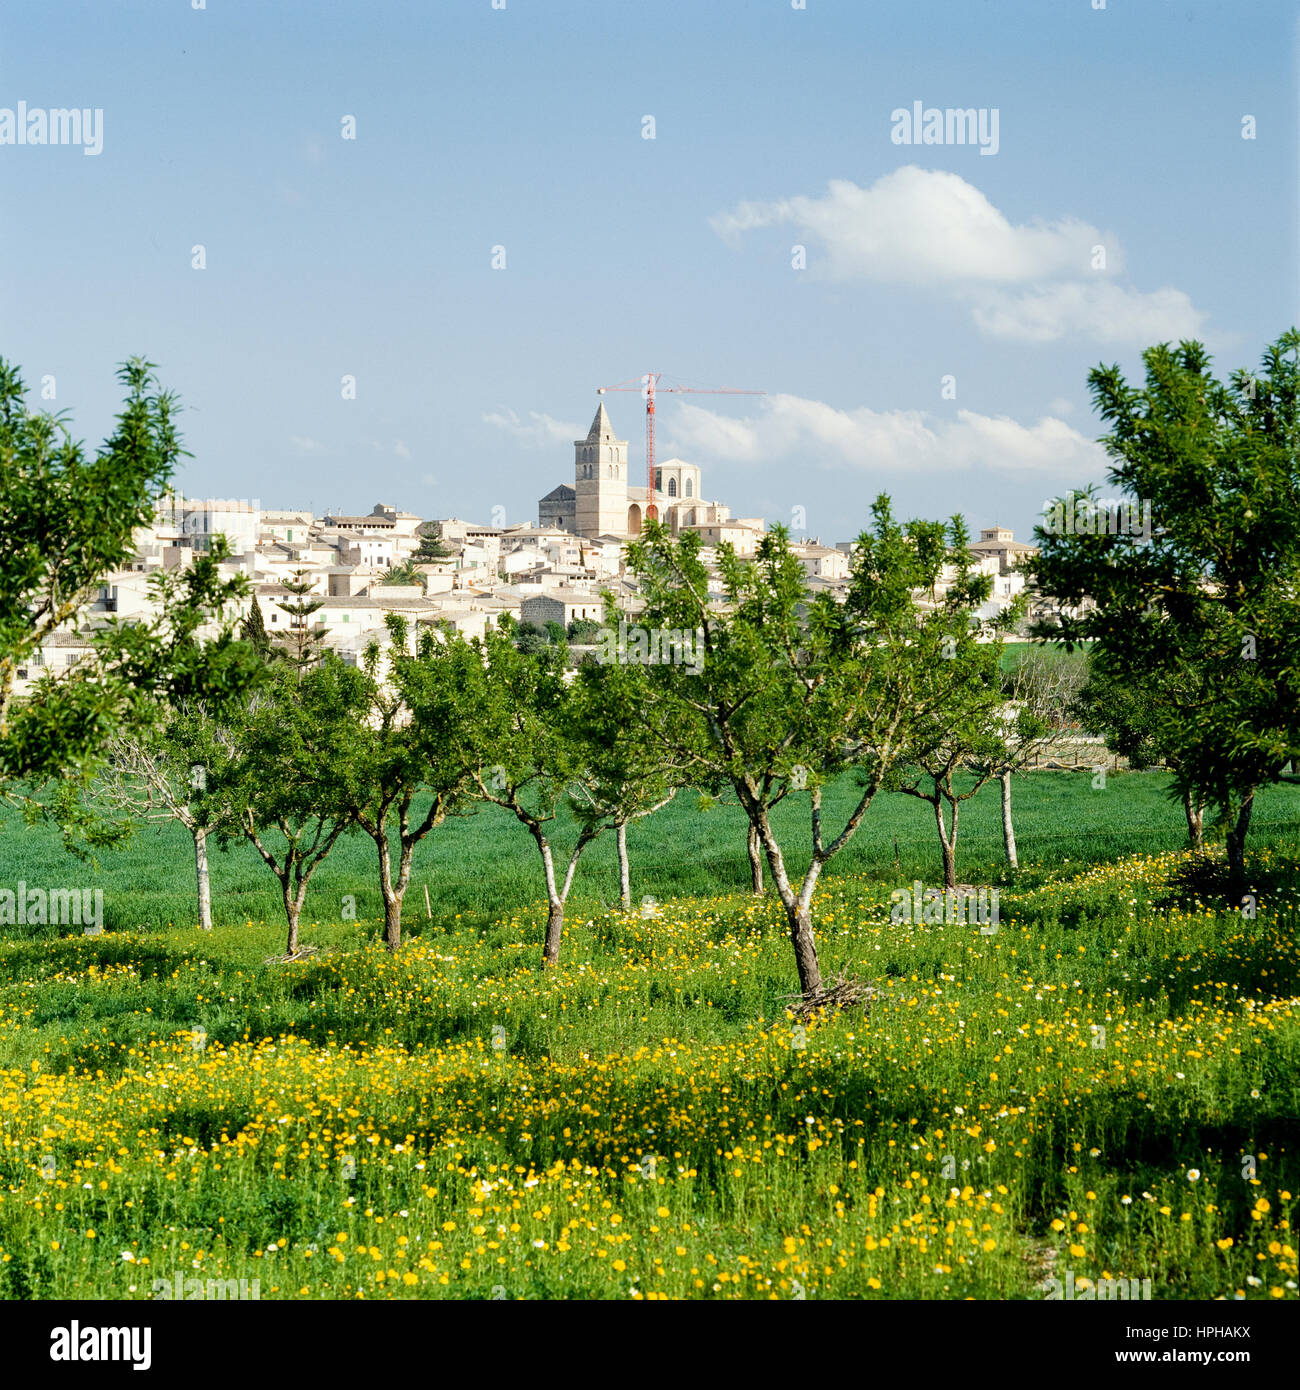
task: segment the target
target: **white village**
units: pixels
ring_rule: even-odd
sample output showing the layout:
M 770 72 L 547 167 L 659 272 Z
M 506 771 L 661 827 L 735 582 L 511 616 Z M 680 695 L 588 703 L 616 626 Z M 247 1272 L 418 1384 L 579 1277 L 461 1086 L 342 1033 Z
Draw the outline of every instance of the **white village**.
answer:
M 258 501 L 168 495 L 149 526 L 138 532 L 131 565 L 107 577 L 76 615 L 47 636 L 35 657 L 16 671 L 15 693 L 29 691 L 45 669 L 59 674 L 92 653 L 94 632 L 109 621 L 139 621 L 153 612 L 153 575 L 189 566 L 223 534 L 230 554 L 221 571 L 246 577 L 272 643 L 288 642 L 308 626 L 313 645 L 356 665 L 371 642 L 384 638 L 388 616 L 401 615 L 413 635 L 424 627 L 480 638 L 507 614 L 527 630 L 557 625 L 573 638 L 577 624 L 599 625 L 604 620 L 604 595 L 613 592 L 625 614 L 637 613 L 636 583 L 627 571 L 627 549 L 650 513 L 676 536 L 695 531 L 714 584 L 710 595 L 720 604 L 724 595 L 716 565 L 717 547 L 726 544 L 740 557 L 752 557 L 766 529 L 763 517 L 733 517 L 726 503 L 705 499 L 700 466 L 672 457 L 654 465 L 654 490 L 630 482 L 629 441 L 619 437 L 602 401 L 585 438 L 574 441 L 573 483 L 559 485 L 537 501 L 537 522 L 495 526 L 454 517 L 428 518 L 380 501 L 366 515 L 316 514 L 310 509 L 264 506 Z M 1016 541 L 1008 528 L 988 526 L 970 546 L 978 569 L 992 577 L 992 592 L 980 616 L 995 617 L 1026 587 L 1018 562 L 1036 548 Z M 855 542 L 844 538 L 831 545 L 793 533 L 793 551 L 805 570 L 810 593 L 846 594 Z M 942 587 L 922 597 L 931 603 L 942 597 Z

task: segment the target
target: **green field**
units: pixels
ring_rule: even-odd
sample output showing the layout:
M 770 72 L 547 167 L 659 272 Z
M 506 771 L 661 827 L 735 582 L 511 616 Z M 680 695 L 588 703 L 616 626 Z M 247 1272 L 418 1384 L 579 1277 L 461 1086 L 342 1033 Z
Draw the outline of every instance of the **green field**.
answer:
M 1023 882 L 1131 854 L 1177 849 L 1186 842 L 1182 806 L 1168 797 L 1164 773 L 1108 774 L 1105 790 L 1093 790 L 1091 771 L 1031 773 L 1015 778 L 1013 798 Z M 145 826 L 125 850 L 105 852 L 86 865 L 66 853 L 54 830 L 28 830 L 13 818 L 0 824 L 0 885 L 103 887 L 106 929 L 194 925 L 196 918 L 192 841 L 177 822 Z M 417 847 L 406 913 L 408 931 L 419 931 L 425 919 L 423 887 L 428 887 L 435 923 L 445 924 L 460 915 L 489 923 L 544 899 L 539 856 L 526 832 L 509 813 L 490 805 L 448 820 Z M 743 812 L 724 803 L 701 811 L 696 794 L 687 791 L 656 815 L 629 828 L 634 898 L 706 895 L 749 886 Z M 829 875 L 865 873 L 893 884 L 940 879 L 937 839 L 930 806 L 911 797 L 880 795 L 845 851 L 830 864 Z M 342 839 L 312 880 L 303 923 L 338 921 L 344 895 L 354 896 L 359 919 L 382 918 L 374 842 L 356 831 Z M 283 920 L 278 884 L 251 846 L 240 842 L 224 853 L 212 847 L 213 915 L 217 925 Z M 1006 876 L 998 786 L 990 784 L 962 806 L 958 868 L 966 882 L 1002 882 Z M 583 854 L 571 898 L 575 911 L 590 911 L 618 902 L 616 855 L 612 834 L 605 834 Z M 1284 786 L 1261 791 L 1252 825 L 1257 842 L 1300 840 L 1300 787 Z M 777 808 L 775 815 L 793 871 L 807 864 L 807 797 L 798 797 Z M 842 821 L 856 798 L 855 782 L 848 777 L 826 793 L 828 825 Z M 557 831 L 557 850 L 572 845 L 572 828 Z
M 108 931 L 97 938 L 42 927 L 0 931 L 0 1297 L 147 1299 L 180 1288 L 187 1297 L 317 1298 L 1044 1298 L 1051 1278 L 1088 1298 L 1099 1280 L 1137 1280 L 1153 1298 L 1296 1299 L 1300 1165 L 1300 967 L 1296 789 L 1274 789 L 1260 798 L 1250 864 L 1255 918 L 1216 901 L 1217 860 L 1188 868 L 1180 813 L 1156 775 L 1122 774 L 1093 792 L 1090 774 L 1042 773 L 1017 780 L 1022 874 L 1003 884 L 999 929 L 891 921 L 890 890 L 914 877 L 934 883 L 938 861 L 924 804 L 882 799 L 814 904 L 824 969 L 871 981 L 880 992 L 869 1008 L 798 1027 L 785 1010 L 795 974 L 777 903 L 749 897 L 740 813 L 683 800 L 632 834 L 634 892 L 661 900 L 650 916 L 613 910 L 613 847 L 599 843 L 578 883 L 558 969 L 543 971 L 537 857 L 519 827 L 483 813 L 449 823 L 424 845 L 407 911 L 415 935 L 395 958 L 379 948 L 370 841 L 348 842 L 322 871 L 303 933 L 321 952 L 292 966 L 266 963 L 284 944 L 271 874 L 242 850 L 214 858 L 214 931 L 192 928 L 187 838 L 169 828 L 90 868 L 66 858 L 55 837 L 8 824 L 0 835 L 0 886 L 104 884 Z M 1002 874 L 996 788 L 968 804 L 960 876 L 976 883 Z M 355 893 L 362 921 L 338 921 L 341 894 Z M 422 924 L 424 882 L 436 909 L 432 927 Z

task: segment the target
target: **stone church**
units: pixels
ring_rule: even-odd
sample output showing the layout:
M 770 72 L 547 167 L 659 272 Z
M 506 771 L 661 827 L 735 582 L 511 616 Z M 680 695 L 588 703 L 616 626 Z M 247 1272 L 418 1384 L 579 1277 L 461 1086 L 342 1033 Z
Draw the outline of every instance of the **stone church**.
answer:
M 691 528 L 714 526 L 730 519 L 729 507 L 700 497 L 700 467 L 673 458 L 656 465 L 654 497 L 649 500 L 644 482 L 632 483 L 629 478 L 628 440 L 617 438 L 603 401 L 585 439 L 576 440 L 574 485 L 561 484 L 539 500 L 539 526 L 556 527 L 591 539 L 602 536 L 625 538 L 640 534 L 648 501 L 652 501 L 660 520 L 666 523 L 674 535 Z M 635 476 L 643 478 L 644 463 L 639 459 L 631 465 Z

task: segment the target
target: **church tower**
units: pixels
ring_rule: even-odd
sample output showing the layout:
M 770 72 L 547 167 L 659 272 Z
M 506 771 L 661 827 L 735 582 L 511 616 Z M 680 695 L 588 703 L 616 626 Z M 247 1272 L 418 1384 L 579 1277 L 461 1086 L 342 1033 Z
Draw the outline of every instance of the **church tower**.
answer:
M 593 537 L 603 534 L 626 535 L 629 527 L 627 441 L 616 438 L 603 402 L 599 406 L 586 439 L 575 441 L 576 530 L 579 535 Z

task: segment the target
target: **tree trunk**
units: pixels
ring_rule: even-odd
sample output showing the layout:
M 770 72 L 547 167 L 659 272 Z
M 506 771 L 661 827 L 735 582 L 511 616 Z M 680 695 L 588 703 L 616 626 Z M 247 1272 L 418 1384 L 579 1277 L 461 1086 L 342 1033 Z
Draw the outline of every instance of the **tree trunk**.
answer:
M 1197 802 L 1193 793 L 1188 789 L 1183 796 L 1183 801 L 1188 830 L 1189 848 L 1194 851 L 1199 851 L 1203 845 L 1203 807 Z
M 379 858 L 381 893 L 384 905 L 385 921 L 385 944 L 388 951 L 396 952 L 401 944 L 402 901 L 405 883 L 395 886 L 392 879 L 390 851 L 386 832 L 382 831 L 374 836 Z
M 292 956 L 298 951 L 300 904 L 291 890 L 288 866 L 286 866 L 285 875 L 282 881 L 283 889 L 283 898 L 288 925 L 288 933 L 286 949 L 286 956 Z
M 801 991 L 805 998 L 821 990 L 822 983 L 810 908 L 812 888 L 816 880 L 817 861 L 811 866 L 802 891 L 797 897 L 787 877 L 780 848 L 764 817 L 764 822 L 756 827 L 766 851 L 769 869 L 786 913 L 790 936 L 796 959 Z
M 793 912 L 788 909 L 787 914 L 792 944 L 794 948 L 802 993 L 806 998 L 822 990 L 822 983 L 810 908 L 799 906 Z
M 751 869 L 751 887 L 753 896 L 762 896 L 764 892 L 764 883 L 761 840 L 755 827 L 751 824 L 748 831 L 748 853 Z
M 630 875 L 626 833 L 627 829 L 626 822 L 620 821 L 617 826 L 617 843 L 620 891 L 620 902 L 623 909 L 628 912 L 631 906 Z
M 1241 891 L 1245 883 L 1244 859 L 1246 838 L 1253 807 L 1254 787 L 1244 795 L 1234 823 L 1229 828 L 1227 834 L 1227 851 L 1231 889 L 1235 893 Z
M 558 964 L 561 940 L 563 931 L 565 910 L 564 903 L 554 898 L 549 905 L 544 951 L 544 965 L 551 966 Z
M 543 966 L 551 966 L 558 963 L 564 919 L 564 899 L 557 887 L 554 869 L 554 861 L 550 845 L 539 824 L 527 822 L 542 857 L 548 902 L 548 915 L 544 943 Z
M 1012 814 L 1012 806 L 1011 769 L 1004 769 L 1000 775 L 1001 787 L 1002 822 L 1005 852 L 1008 863 L 1014 869 L 1018 868 L 1018 858 Z
M 941 800 L 935 799 L 934 806 L 941 848 L 945 889 L 956 889 L 955 859 L 956 827 L 956 810 L 954 806 L 954 821 L 952 837 L 949 838 Z
M 211 930 L 212 926 L 210 881 L 206 845 L 207 830 L 196 825 L 192 830 L 195 852 L 199 919 L 199 928 L 205 930 Z

